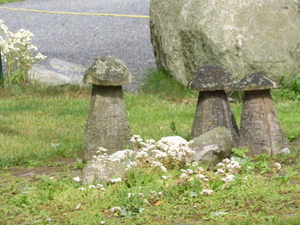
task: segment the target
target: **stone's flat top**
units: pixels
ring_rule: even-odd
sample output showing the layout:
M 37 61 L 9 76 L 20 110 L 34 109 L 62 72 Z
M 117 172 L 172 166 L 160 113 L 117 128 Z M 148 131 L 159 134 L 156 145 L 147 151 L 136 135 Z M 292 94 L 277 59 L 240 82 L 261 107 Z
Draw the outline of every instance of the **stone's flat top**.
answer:
M 282 86 L 276 82 L 262 73 L 252 73 L 254 74 L 249 74 L 246 76 L 235 85 L 234 89 L 237 91 L 244 91 L 259 90 L 263 90 L 280 88 Z
M 201 91 L 211 91 L 222 90 L 226 90 L 233 86 L 233 79 L 232 74 L 226 71 L 223 67 L 216 65 L 206 65 L 201 67 L 200 67 L 188 83 L 187 88 L 196 90 Z
M 96 59 L 96 61 L 89 66 L 84 75 L 83 81 L 87 83 L 96 84 L 94 85 L 113 86 L 118 86 L 130 83 L 132 80 L 132 76 L 130 72 L 120 59 L 113 57 L 110 56 L 106 57 L 100 57 Z

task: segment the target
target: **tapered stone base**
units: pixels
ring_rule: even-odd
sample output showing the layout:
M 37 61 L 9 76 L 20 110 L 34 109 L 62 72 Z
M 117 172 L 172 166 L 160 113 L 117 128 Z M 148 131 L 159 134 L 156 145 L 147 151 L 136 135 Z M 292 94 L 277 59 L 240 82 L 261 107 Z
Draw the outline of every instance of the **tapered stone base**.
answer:
M 248 148 L 249 150 L 248 155 L 256 155 L 263 154 L 274 155 L 278 154 L 281 149 L 287 147 L 287 143 L 276 114 L 273 102 L 269 90 L 261 90 L 257 91 L 245 91 L 241 118 L 240 139 L 239 148 Z
M 85 137 L 83 147 L 83 161 L 87 161 L 91 160 L 101 146 L 102 147 L 108 150 L 106 154 L 110 155 L 119 150 L 124 150 L 128 146 L 132 146 L 130 141 L 131 135 L 130 128 L 126 113 L 122 89 L 122 86 L 105 86 L 93 85 L 92 94 L 90 102 L 90 108 L 86 126 Z
M 191 138 L 197 137 L 206 132 L 214 128 L 219 127 L 224 127 L 230 130 L 233 139 L 234 147 L 237 147 L 239 138 L 239 133 L 237 125 L 233 114 L 228 101 L 225 91 L 221 90 L 217 91 L 203 91 L 199 93 L 198 101 L 196 110 L 194 118 L 194 122 L 191 135 Z

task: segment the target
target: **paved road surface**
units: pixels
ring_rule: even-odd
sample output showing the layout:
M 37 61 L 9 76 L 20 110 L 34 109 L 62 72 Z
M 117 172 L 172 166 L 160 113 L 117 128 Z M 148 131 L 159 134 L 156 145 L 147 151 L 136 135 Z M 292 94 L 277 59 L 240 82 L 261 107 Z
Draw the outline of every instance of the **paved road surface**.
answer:
M 109 55 L 117 57 L 123 60 L 133 74 L 136 75 L 146 71 L 147 68 L 155 66 L 154 58 L 150 41 L 149 19 L 145 18 L 112 17 L 104 16 L 96 16 L 68 15 L 41 13 L 26 11 L 15 11 L 0 8 L 0 20 L 3 20 L 10 30 L 15 32 L 22 28 L 29 30 L 34 33 L 33 42 L 39 49 L 40 52 L 51 58 L 59 58 L 71 62 L 79 64 L 86 67 L 92 63 L 96 57 Z M 6 7 L 65 12 L 94 13 L 126 14 L 129 15 L 149 15 L 149 10 L 150 0 L 27 0 L 25 1 L 10 3 L 0 5 Z

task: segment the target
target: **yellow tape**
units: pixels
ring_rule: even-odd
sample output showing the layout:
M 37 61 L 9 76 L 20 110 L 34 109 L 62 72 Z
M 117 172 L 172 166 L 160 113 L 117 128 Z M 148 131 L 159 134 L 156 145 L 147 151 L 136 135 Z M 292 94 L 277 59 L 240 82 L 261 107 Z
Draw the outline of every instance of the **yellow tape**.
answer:
M 150 18 L 149 16 L 137 15 L 131 15 L 113 14 L 108 14 L 90 13 L 83 13 L 65 12 L 57 12 L 53 11 L 39 10 L 32 9 L 14 8 L 4 7 L 0 7 L 0 8 L 9 10 L 22 11 L 26 11 L 42 13 L 57 14 L 77 15 L 95 16 L 106 16 L 123 17 L 141 18 Z

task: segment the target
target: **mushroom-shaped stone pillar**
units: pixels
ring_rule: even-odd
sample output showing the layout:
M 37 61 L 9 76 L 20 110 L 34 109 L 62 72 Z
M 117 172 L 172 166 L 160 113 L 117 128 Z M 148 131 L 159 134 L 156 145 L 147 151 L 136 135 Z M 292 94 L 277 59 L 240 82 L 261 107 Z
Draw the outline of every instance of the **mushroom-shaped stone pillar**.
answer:
M 273 102 L 270 93 L 270 89 L 278 88 L 281 86 L 273 80 L 261 73 L 256 73 L 252 74 L 249 74 L 236 84 L 235 89 L 237 91 L 244 91 L 243 104 L 241 119 L 240 138 L 239 148 L 248 148 L 249 150 L 248 155 L 257 155 L 262 154 L 275 155 L 279 153 L 283 148 L 287 147 L 287 143 L 276 114 Z
M 87 161 L 92 159 L 94 155 L 96 155 L 100 147 L 107 149 L 107 155 L 112 154 L 117 151 L 125 149 L 126 146 L 132 146 L 130 141 L 131 135 L 130 128 L 125 108 L 122 87 L 121 85 L 127 84 L 131 82 L 132 76 L 130 72 L 124 64 L 119 59 L 110 56 L 106 57 L 100 57 L 93 63 L 89 66 L 84 75 L 83 81 L 89 83 L 93 84 L 92 89 L 92 93 L 90 103 L 90 108 L 86 126 L 85 137 L 83 147 L 83 161 Z
M 196 90 L 200 91 L 197 104 L 191 136 L 192 138 L 197 137 L 206 132 L 214 128 L 219 127 L 224 127 L 231 131 L 233 142 L 234 147 L 237 147 L 239 136 L 238 128 L 233 114 L 231 109 L 229 103 L 225 90 L 229 89 L 232 85 L 232 75 L 220 66 L 214 65 L 206 65 L 199 68 L 198 70 L 188 83 L 187 88 Z

